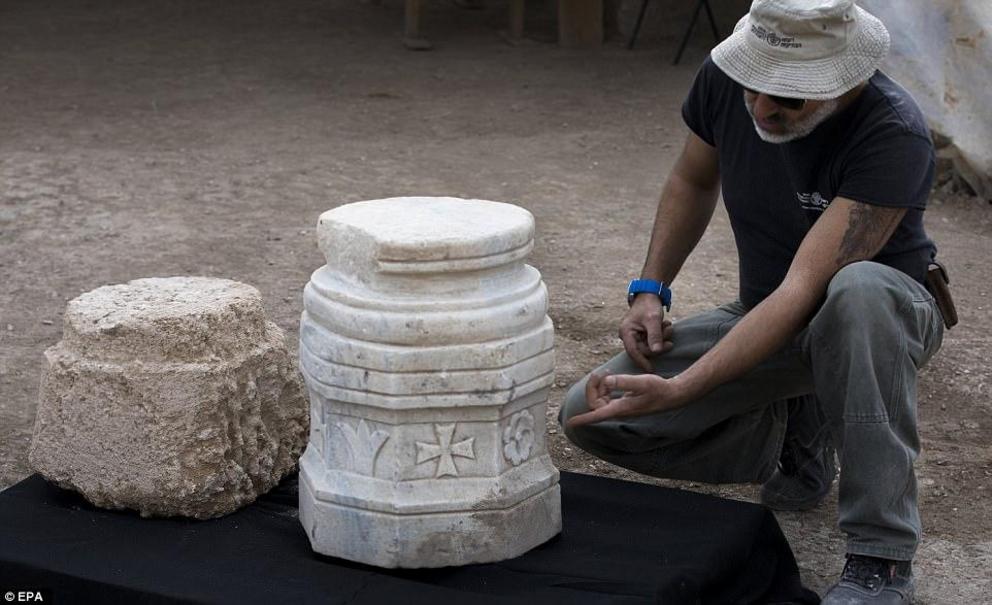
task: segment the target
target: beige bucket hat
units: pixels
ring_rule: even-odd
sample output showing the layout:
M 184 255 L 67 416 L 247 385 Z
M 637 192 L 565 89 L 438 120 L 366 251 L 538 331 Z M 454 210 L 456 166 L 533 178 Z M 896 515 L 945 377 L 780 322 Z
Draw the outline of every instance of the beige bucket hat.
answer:
M 887 54 L 890 41 L 888 32 L 880 20 L 854 4 L 854 0 L 754 0 L 750 12 L 737 23 L 734 33 L 713 49 L 711 55 L 713 62 L 731 78 L 747 88 L 770 95 L 810 99 L 829 99 L 838 97 L 870 77 Z

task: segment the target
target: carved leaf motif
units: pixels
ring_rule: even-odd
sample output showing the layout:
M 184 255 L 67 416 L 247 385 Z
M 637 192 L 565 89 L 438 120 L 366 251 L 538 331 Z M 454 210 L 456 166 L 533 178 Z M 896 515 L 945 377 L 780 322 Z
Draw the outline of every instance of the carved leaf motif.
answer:
M 512 415 L 502 434 L 504 457 L 515 466 L 517 466 L 528 459 L 534 444 L 534 418 L 527 409 Z
M 383 446 L 389 437 L 389 433 L 382 430 L 370 431 L 368 424 L 363 418 L 357 425 L 357 430 L 347 423 L 340 422 L 335 425 L 344 435 L 349 451 L 353 471 L 370 476 L 374 474 L 375 461 Z

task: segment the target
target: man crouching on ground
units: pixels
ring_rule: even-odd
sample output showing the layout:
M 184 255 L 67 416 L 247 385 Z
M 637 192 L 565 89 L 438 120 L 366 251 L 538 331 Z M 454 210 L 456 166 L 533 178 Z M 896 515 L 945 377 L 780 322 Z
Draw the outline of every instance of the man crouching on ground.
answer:
M 749 13 L 701 66 L 682 109 L 690 133 L 663 190 L 641 279 L 632 281 L 628 294 L 631 307 L 619 330 L 626 350 L 570 389 L 560 415 L 568 438 L 587 451 L 613 463 L 653 476 L 713 482 L 759 482 L 762 502 L 780 511 L 814 508 L 828 493 L 836 473 L 835 446 L 843 471 L 839 484 L 839 526 L 847 535 L 847 561 L 841 577 L 824 598 L 824 603 L 909 603 L 913 592 L 912 562 L 921 534 L 913 463 L 919 452 L 916 416 L 916 373 L 940 347 L 943 331 L 941 315 L 923 280 L 936 249 L 923 230 L 923 215 L 934 172 L 934 153 L 925 119 L 910 94 L 877 69 L 888 50 L 890 36 L 881 22 L 849 0 L 755 0 Z M 663 315 L 671 303 L 670 285 L 707 227 L 721 189 L 739 252 L 740 300 L 672 325 Z

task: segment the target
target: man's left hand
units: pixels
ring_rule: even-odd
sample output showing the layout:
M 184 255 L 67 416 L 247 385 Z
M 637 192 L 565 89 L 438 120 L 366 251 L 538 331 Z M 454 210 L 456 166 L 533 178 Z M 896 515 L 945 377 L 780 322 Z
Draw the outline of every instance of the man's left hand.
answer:
M 585 392 L 587 405 L 590 411 L 570 418 L 568 425 L 572 427 L 594 423 L 615 417 L 635 416 L 663 411 L 679 407 L 685 403 L 681 392 L 676 381 L 672 379 L 666 379 L 653 374 L 631 375 L 606 375 L 594 373 L 589 376 Z M 621 390 L 622 395 L 614 398 L 613 393 Z

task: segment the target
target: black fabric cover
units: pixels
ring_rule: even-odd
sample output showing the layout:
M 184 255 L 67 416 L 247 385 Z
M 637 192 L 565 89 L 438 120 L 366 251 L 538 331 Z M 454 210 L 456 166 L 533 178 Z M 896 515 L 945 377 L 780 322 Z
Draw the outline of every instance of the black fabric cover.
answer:
M 247 508 L 217 520 L 143 519 L 136 514 L 95 509 L 75 493 L 58 489 L 36 474 L 0 494 L 0 591 L 49 588 L 56 603 L 318 603 L 331 604 L 404 603 L 408 604 L 489 603 L 818 603 L 816 595 L 801 586 L 795 559 L 772 513 L 760 506 L 671 489 L 563 472 L 561 478 L 564 530 L 560 536 L 518 558 L 494 564 L 423 570 L 385 570 L 314 554 L 297 518 L 296 478 L 291 478 Z

